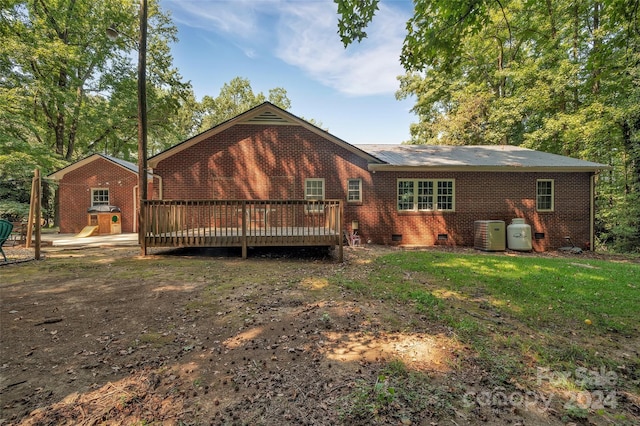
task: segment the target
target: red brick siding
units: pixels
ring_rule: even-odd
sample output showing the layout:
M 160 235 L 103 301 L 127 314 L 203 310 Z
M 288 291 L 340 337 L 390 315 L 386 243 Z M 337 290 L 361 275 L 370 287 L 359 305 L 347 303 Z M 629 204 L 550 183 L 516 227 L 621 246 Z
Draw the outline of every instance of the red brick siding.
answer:
M 278 126 L 238 125 L 190 147 L 159 163 L 153 172 L 163 177 L 163 199 L 304 199 L 304 179 L 309 178 L 325 178 L 325 199 L 346 198 L 347 178 L 359 178 L 371 182 L 370 174 L 366 169 L 367 164 L 364 159 L 298 126 Z
M 78 233 L 87 223 L 87 210 L 91 205 L 91 189 L 102 188 L 109 189 L 110 204 L 117 206 L 121 209 L 122 227 L 122 232 L 133 232 L 134 204 L 134 188 L 137 184 L 137 175 L 131 171 L 102 158 L 98 158 L 90 163 L 65 174 L 59 183 L 59 199 L 60 233 Z
M 304 197 L 304 178 L 325 178 L 325 198 L 346 200 L 347 179 L 362 178 L 363 200 L 361 204 L 345 204 L 345 227 L 350 228 L 352 220 L 359 220 L 359 232 L 365 241 L 370 240 L 375 243 L 431 246 L 438 243 L 437 234 L 448 234 L 447 244 L 473 246 L 474 221 L 488 219 L 504 220 L 508 226 L 513 217 L 524 217 L 534 232 L 545 233 L 544 239 L 533 241 L 534 249 L 541 251 L 565 245 L 564 237 L 569 235 L 580 247 L 589 240 L 589 205 L 590 173 L 523 173 L 461 172 L 449 173 L 369 172 L 363 158 L 298 126 L 237 125 L 200 142 L 160 162 L 153 172 L 163 177 L 163 199 L 300 199 Z M 396 208 L 397 178 L 455 179 L 455 213 L 399 213 Z M 536 179 L 555 179 L 555 211 L 548 213 L 535 212 Z M 402 235 L 402 242 L 391 241 L 394 234 Z
M 359 213 L 361 233 L 374 241 L 392 245 L 392 234 L 402 235 L 402 244 L 431 246 L 440 243 L 473 246 L 474 220 L 504 220 L 508 226 L 513 218 L 524 218 L 531 227 L 532 233 L 544 233 L 544 238 L 533 241 L 534 250 L 543 251 L 566 245 L 565 236 L 570 236 L 575 244 L 584 247 L 589 240 L 590 182 L 590 173 L 510 173 L 506 172 L 402 173 L 379 172 L 373 175 L 373 187 L 365 189 L 365 204 Z M 455 179 L 455 212 L 411 213 L 399 213 L 396 208 L 396 183 L 398 178 Z M 553 212 L 536 212 L 536 183 L 537 179 L 554 179 L 555 206 Z M 439 234 L 447 234 L 449 239 L 445 242 L 436 240 Z

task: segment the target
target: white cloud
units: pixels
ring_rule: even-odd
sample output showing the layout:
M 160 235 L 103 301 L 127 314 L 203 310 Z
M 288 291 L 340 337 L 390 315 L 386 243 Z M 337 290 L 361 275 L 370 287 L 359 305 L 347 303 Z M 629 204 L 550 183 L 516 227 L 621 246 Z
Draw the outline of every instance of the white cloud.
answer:
M 382 3 L 367 32 L 369 37 L 359 44 L 355 42 L 345 50 L 337 33 L 337 7 L 332 0 L 313 1 L 258 0 L 208 1 L 182 1 L 170 1 L 174 18 L 177 22 L 218 34 L 237 46 L 249 57 L 254 57 L 259 52 L 276 56 L 286 63 L 300 69 L 311 78 L 342 93 L 355 96 L 394 93 L 398 87 L 397 76 L 404 73 L 399 58 L 408 14 Z
M 405 21 L 409 18 L 382 4 L 373 22 L 367 31 L 369 37 L 359 44 L 355 43 L 344 49 L 337 33 L 337 18 L 334 3 L 314 2 L 308 4 L 305 10 L 283 11 L 279 29 L 279 42 L 277 56 L 289 64 L 299 67 L 314 79 L 341 92 L 351 95 L 363 95 L 393 93 L 398 89 L 397 76 L 405 72 L 398 61 L 404 36 Z
M 187 26 L 236 38 L 250 39 L 256 36 L 260 17 L 253 6 L 262 3 L 251 0 L 213 1 L 191 0 L 165 0 L 165 3 L 169 3 L 174 21 Z

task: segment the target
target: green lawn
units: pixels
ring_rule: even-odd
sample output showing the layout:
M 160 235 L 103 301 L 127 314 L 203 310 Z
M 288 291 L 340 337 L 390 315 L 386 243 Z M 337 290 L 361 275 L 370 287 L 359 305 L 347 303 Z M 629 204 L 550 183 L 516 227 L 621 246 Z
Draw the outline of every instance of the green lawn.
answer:
M 340 285 L 365 297 L 384 299 L 410 304 L 433 321 L 438 321 L 452 329 L 457 337 L 475 353 L 478 361 L 488 372 L 489 386 L 510 388 L 515 382 L 534 390 L 539 385 L 540 371 L 551 371 L 563 380 L 553 382 L 554 392 L 590 389 L 610 395 L 611 387 L 604 392 L 597 381 L 582 380 L 579 375 L 586 371 L 598 378 L 608 374 L 616 378 L 613 388 L 638 395 L 640 363 L 637 350 L 640 334 L 640 263 L 595 260 L 577 256 L 573 257 L 509 256 L 480 253 L 468 254 L 428 251 L 394 253 L 375 259 L 365 280 L 342 279 Z M 566 419 L 584 419 L 588 410 L 571 406 L 565 405 Z M 566 380 L 561 375 L 572 373 Z M 622 416 L 619 424 L 627 424 Z
M 589 260 L 578 258 L 553 258 L 481 255 L 461 255 L 445 253 L 410 252 L 391 255 L 379 260 L 380 264 L 393 265 L 397 279 L 407 272 L 428 273 L 427 285 L 437 293 L 438 289 L 454 292 L 469 300 L 484 297 L 494 308 L 507 313 L 530 326 L 552 331 L 559 327 L 594 328 L 601 332 L 637 333 L 640 299 L 640 265 L 632 263 Z M 378 276 L 376 282 L 388 281 L 384 276 Z M 589 327 L 583 322 L 587 319 L 592 322 Z

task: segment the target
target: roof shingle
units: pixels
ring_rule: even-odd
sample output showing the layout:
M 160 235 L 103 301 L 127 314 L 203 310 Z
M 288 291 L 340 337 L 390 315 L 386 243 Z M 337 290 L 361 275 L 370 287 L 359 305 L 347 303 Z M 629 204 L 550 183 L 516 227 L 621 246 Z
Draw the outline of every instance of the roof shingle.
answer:
M 450 145 L 357 145 L 357 147 L 383 161 L 386 165 L 379 165 L 382 169 L 386 166 L 407 167 L 452 168 L 487 168 L 550 169 L 595 170 L 608 169 L 607 165 L 577 159 L 509 145 L 456 146 Z

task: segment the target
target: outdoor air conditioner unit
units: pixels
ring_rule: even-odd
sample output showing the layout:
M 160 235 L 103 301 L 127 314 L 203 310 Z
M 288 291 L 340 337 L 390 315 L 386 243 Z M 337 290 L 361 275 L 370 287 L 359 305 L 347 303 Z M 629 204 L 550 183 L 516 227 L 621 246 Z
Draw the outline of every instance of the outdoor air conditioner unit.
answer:
M 474 248 L 485 251 L 505 251 L 506 247 L 506 243 L 505 222 L 498 220 L 480 220 L 474 222 Z

